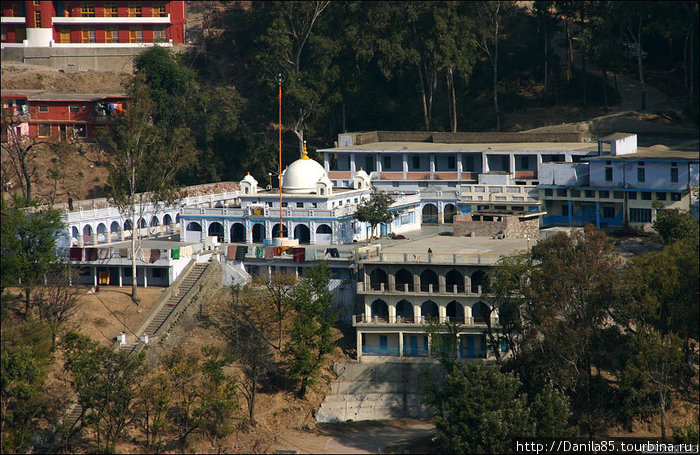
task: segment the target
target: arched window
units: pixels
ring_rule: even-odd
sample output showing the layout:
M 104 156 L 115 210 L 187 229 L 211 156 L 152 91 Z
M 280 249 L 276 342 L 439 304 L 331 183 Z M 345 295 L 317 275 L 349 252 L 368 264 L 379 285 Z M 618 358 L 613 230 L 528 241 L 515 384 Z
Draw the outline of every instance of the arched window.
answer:
M 93 231 L 91 225 L 87 224 L 89 225 L 85 225 L 83 229 L 83 236 L 91 236 Z
M 436 273 L 429 268 L 421 273 L 420 278 L 420 286 L 421 292 L 439 292 L 438 281 L 438 277 Z M 432 284 L 432 290 L 430 289 Z
M 132 230 L 132 222 L 130 219 L 126 219 L 124 223 L 124 230 Z
M 208 235 L 211 236 L 216 236 L 219 242 L 223 242 L 224 238 L 224 227 L 221 223 L 217 222 L 213 222 L 209 224 L 208 229 Z
M 413 322 L 414 314 L 413 305 L 408 301 L 404 299 L 399 301 L 396 305 L 396 315 L 401 318 L 402 322 Z
M 397 291 L 405 291 L 403 290 L 413 291 L 413 277 L 412 273 L 405 269 L 401 269 L 396 273 L 395 278 L 396 287 Z
M 280 237 L 280 224 L 278 223 L 273 226 L 272 233 L 272 238 L 276 238 Z M 286 225 L 282 225 L 282 237 L 288 237 L 288 229 Z
M 388 288 L 388 277 L 385 271 L 380 268 L 375 268 L 370 274 L 370 286 L 372 290 L 381 290 L 381 286 L 383 283 L 385 291 Z
M 232 242 L 245 242 L 245 226 L 241 223 L 234 223 L 231 227 L 230 238 Z
M 464 309 L 463 305 L 459 302 L 455 301 L 448 302 L 446 309 L 446 314 L 449 319 L 449 322 L 453 323 L 457 323 L 464 324 Z
M 486 281 L 486 276 L 484 272 L 479 270 L 472 274 L 471 279 L 471 294 L 478 294 L 483 291 L 483 287 Z M 481 290 L 480 292 L 480 288 L 482 288 Z
M 142 229 L 147 227 L 147 225 L 146 221 L 142 218 L 140 218 L 138 223 L 138 227 Z
M 316 232 L 318 234 L 332 234 L 332 230 L 331 227 L 325 224 L 322 224 L 317 227 Z
M 472 307 L 472 315 L 474 322 L 482 324 L 486 322 L 486 318 L 488 317 L 489 313 L 489 309 L 487 305 L 483 302 L 480 301 L 475 303 Z
M 163 225 L 168 226 L 169 226 L 174 223 L 172 223 L 172 217 L 168 214 L 166 214 L 163 219 Z
M 160 225 L 160 224 L 159 220 L 157 216 L 153 216 L 150 222 L 150 227 L 156 227 Z
M 377 299 L 371 303 L 371 319 L 375 320 L 375 317 L 379 319 L 384 321 L 388 321 L 388 307 L 387 303 L 380 299 Z
M 423 224 L 437 224 L 438 220 L 437 221 L 438 211 L 437 206 L 429 203 L 430 204 L 425 204 L 422 210 L 422 220 Z
M 464 278 L 462 274 L 458 271 L 453 269 L 446 274 L 446 292 L 451 293 L 464 293 Z
M 444 207 L 443 215 L 444 223 L 449 223 L 447 224 L 453 223 L 453 219 L 454 215 L 458 212 L 454 204 L 446 204 Z
M 115 221 L 111 223 L 110 228 L 110 232 L 113 233 L 118 233 L 120 230 L 120 226 L 118 222 L 116 221 Z
M 201 232 L 202 230 L 202 228 L 200 224 L 196 222 L 191 222 L 187 224 L 186 230 L 189 231 L 196 231 Z
M 424 302 L 421 306 L 421 316 L 424 318 L 437 318 L 439 313 L 438 312 L 438 307 L 436 303 L 429 300 Z
M 309 227 L 303 224 L 298 224 L 294 229 L 294 238 L 298 240 L 300 244 L 310 244 L 310 231 Z
M 253 225 L 252 230 L 253 242 L 256 243 L 262 243 L 265 238 L 265 229 L 264 225 L 260 223 L 257 223 Z

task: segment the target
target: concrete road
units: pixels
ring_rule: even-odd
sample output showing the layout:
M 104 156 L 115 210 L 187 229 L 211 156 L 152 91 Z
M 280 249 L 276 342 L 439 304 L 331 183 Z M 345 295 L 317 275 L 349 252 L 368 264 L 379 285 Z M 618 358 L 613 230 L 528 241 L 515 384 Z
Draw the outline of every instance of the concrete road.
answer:
M 332 438 L 326 444 L 326 452 L 337 454 L 355 454 L 378 453 L 388 446 L 415 439 L 432 435 L 435 431 L 434 425 L 428 422 L 415 420 L 399 420 L 401 421 L 375 422 L 370 421 L 364 422 L 354 422 L 322 425 L 323 431 Z

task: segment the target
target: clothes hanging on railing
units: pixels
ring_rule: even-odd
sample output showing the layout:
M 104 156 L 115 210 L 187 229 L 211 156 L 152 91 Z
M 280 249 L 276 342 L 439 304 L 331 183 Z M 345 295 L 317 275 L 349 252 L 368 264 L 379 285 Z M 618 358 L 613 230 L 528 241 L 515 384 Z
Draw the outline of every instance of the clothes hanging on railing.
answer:
M 226 258 L 230 260 L 235 260 L 236 258 L 237 245 L 229 245 L 227 249 L 227 251 Z
M 72 261 L 82 261 L 83 252 L 83 248 L 77 247 L 71 247 L 70 250 L 69 254 L 71 262 Z
M 153 263 L 160 259 L 161 255 L 161 253 L 160 249 L 151 249 L 149 258 L 148 262 L 151 263 Z
M 235 256 L 236 261 L 240 261 L 244 260 L 246 253 L 247 255 L 248 250 L 248 246 L 238 246 Z
M 180 257 L 180 248 L 174 248 L 172 249 L 171 250 L 171 258 L 174 259 L 179 259 Z

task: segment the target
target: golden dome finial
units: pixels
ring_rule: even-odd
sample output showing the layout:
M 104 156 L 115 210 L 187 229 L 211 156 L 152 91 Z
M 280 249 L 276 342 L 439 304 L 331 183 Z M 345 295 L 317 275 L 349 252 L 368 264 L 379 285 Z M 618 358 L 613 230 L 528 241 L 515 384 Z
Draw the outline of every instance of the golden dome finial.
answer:
M 303 143 L 303 153 L 301 159 L 304 160 L 310 160 L 309 155 L 308 157 L 307 145 L 305 140 Z

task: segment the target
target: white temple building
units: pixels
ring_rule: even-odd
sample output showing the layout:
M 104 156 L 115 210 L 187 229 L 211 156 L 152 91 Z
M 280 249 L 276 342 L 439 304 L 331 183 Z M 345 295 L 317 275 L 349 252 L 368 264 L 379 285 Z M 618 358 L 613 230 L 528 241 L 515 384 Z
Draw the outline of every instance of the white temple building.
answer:
M 351 188 L 334 187 L 323 166 L 310 158 L 305 149 L 302 156 L 282 172 L 282 192 L 274 188 L 263 189 L 258 186 L 258 181 L 249 174 L 240 183 L 239 204 L 210 208 L 194 208 L 184 207 L 180 209 L 179 217 L 183 242 L 202 241 L 208 236 L 215 236 L 220 243 L 257 243 L 272 244 L 272 239 L 280 237 L 280 228 L 284 237 L 297 240 L 299 244 L 323 244 L 330 245 L 348 243 L 368 239 L 370 226 L 354 219 L 354 213 L 360 201 L 370 197 L 372 186 L 369 175 L 361 169 L 353 176 Z M 392 195 L 395 200 L 390 209 L 402 212 L 390 225 L 382 225 L 376 234 L 399 233 L 420 228 L 421 220 L 419 193 L 397 193 Z

